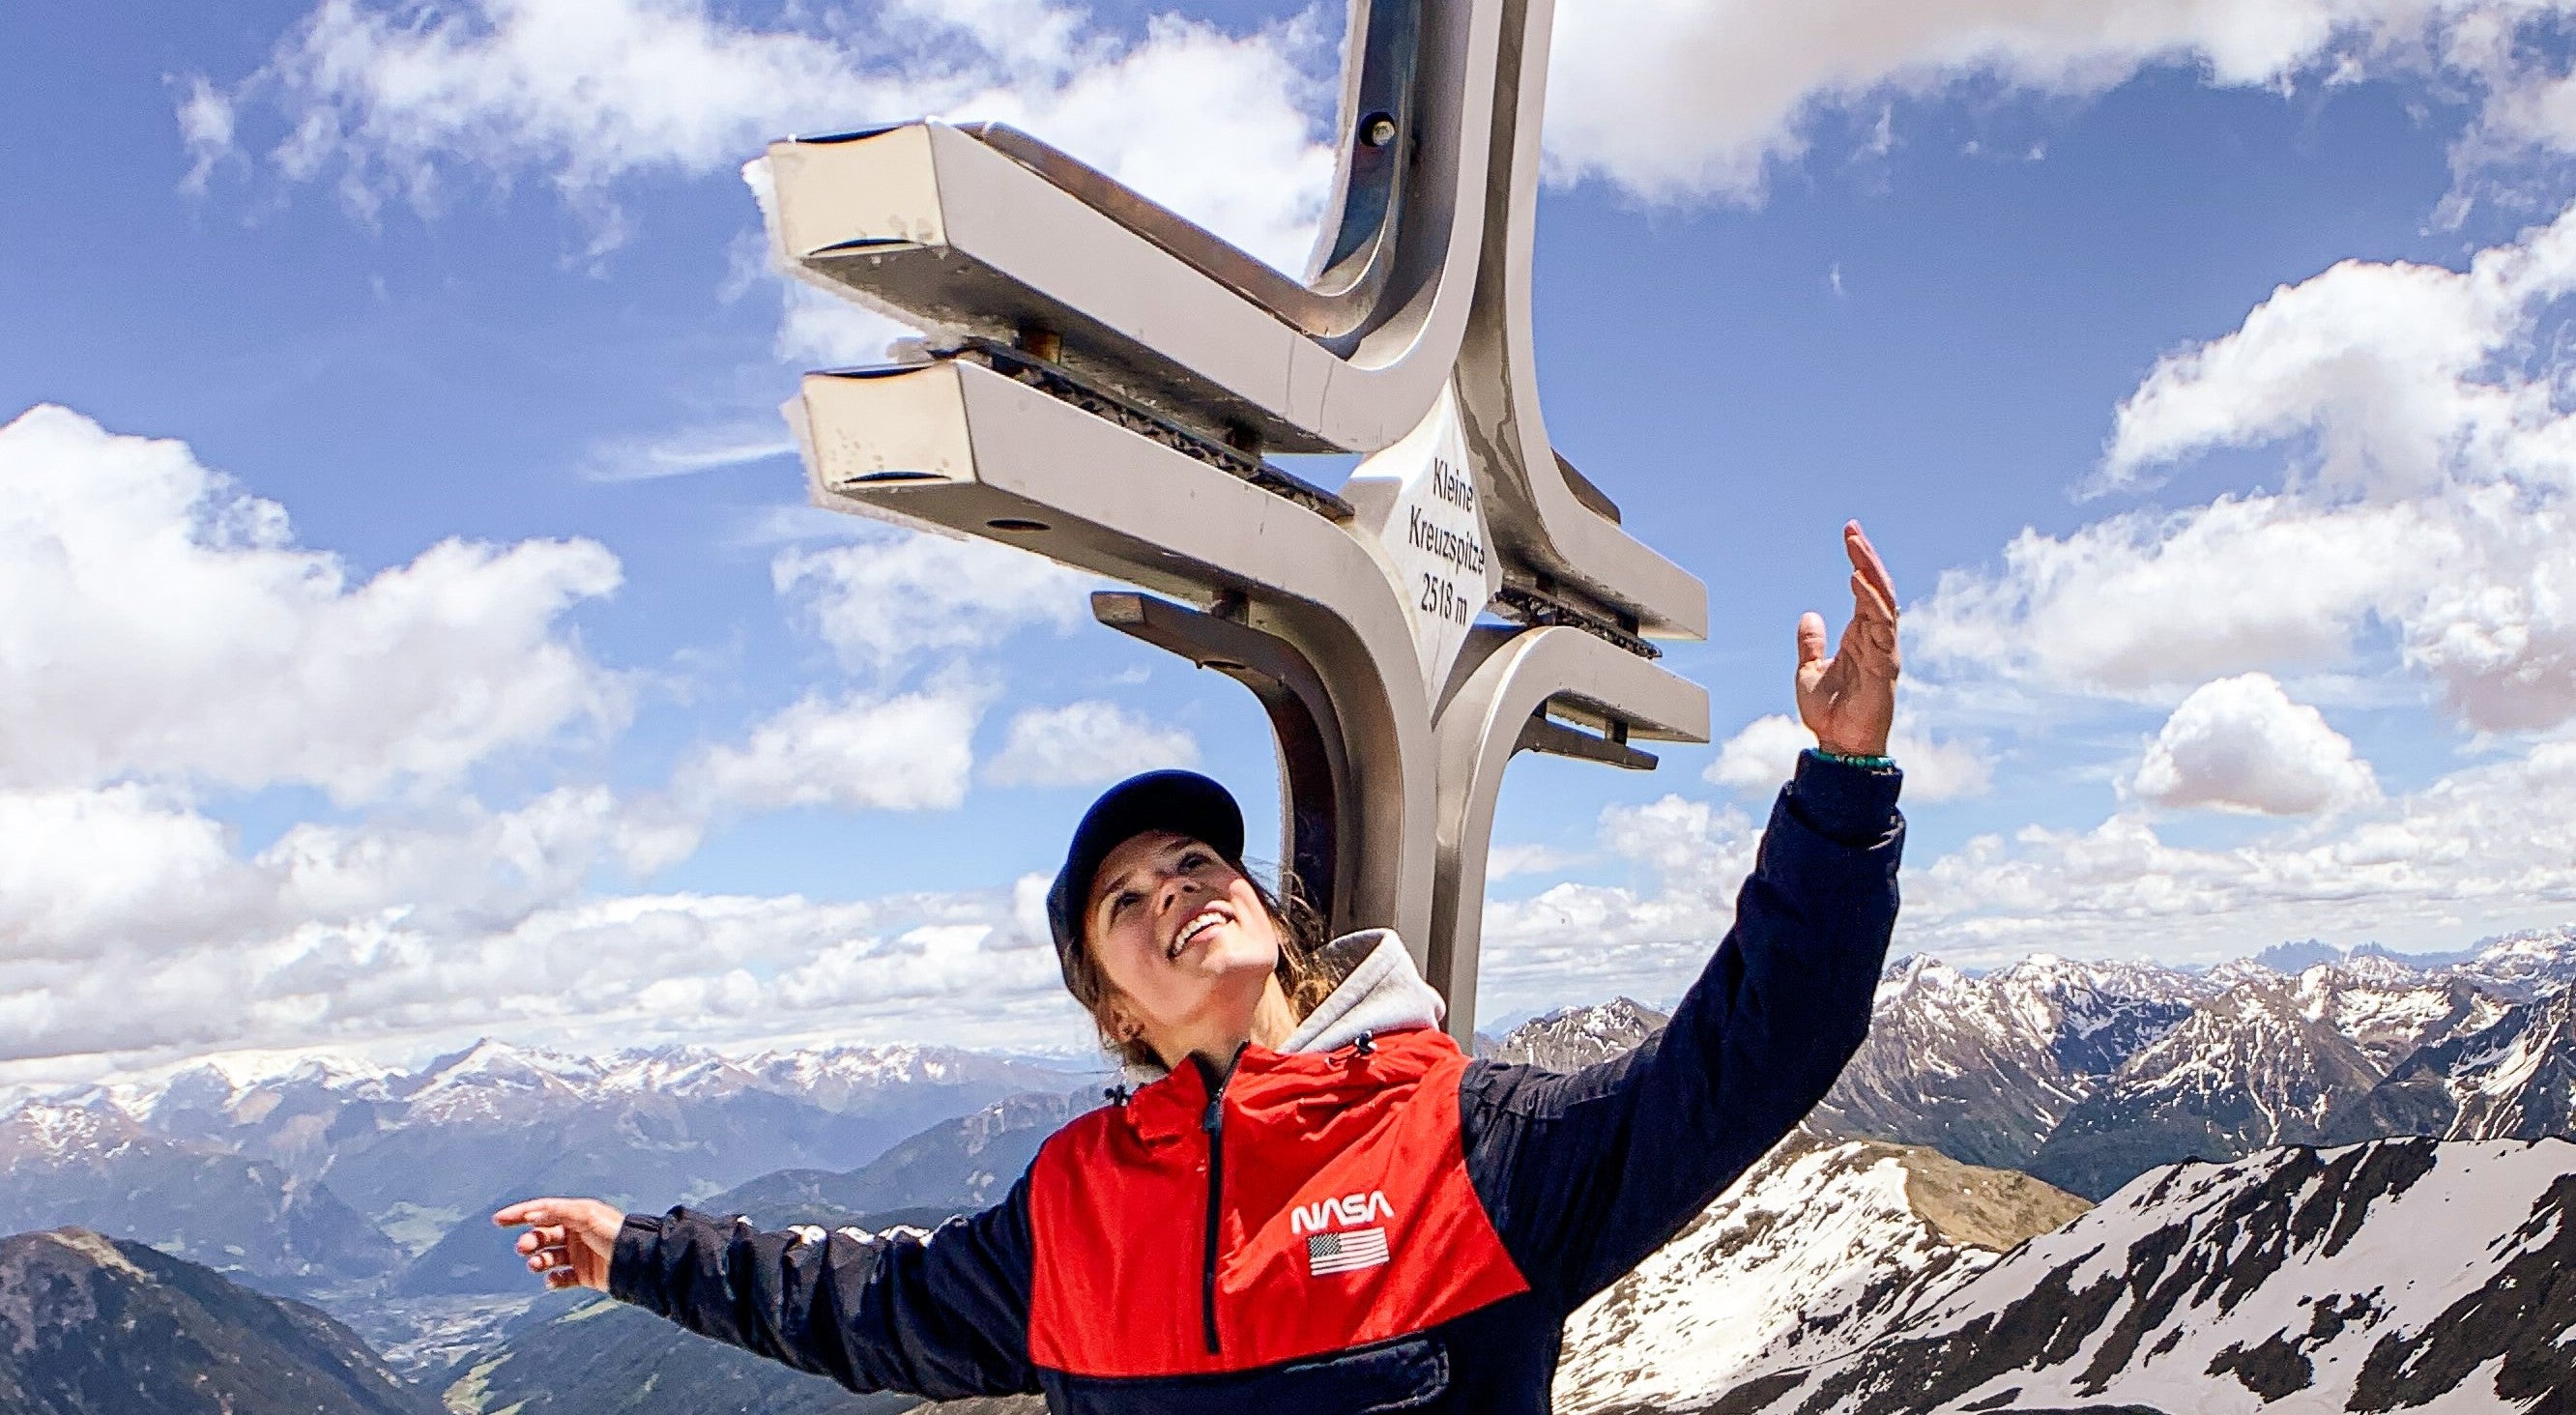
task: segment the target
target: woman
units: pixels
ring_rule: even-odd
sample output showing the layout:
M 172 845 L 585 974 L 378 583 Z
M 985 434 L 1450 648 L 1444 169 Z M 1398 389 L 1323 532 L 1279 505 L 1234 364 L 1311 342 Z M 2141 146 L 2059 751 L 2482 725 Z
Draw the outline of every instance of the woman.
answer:
M 1055 1412 L 1531 1412 L 1547 1410 L 1565 1315 L 1672 1237 L 1821 1098 L 1862 1038 L 1896 908 L 1899 775 L 1884 756 L 1898 668 L 1894 591 L 1856 522 L 1844 528 L 1856 609 L 1833 657 L 1816 614 L 1799 622 L 1798 708 L 1819 741 L 1779 799 L 1729 934 L 1664 1029 L 1630 1054 L 1567 1075 L 1468 1059 L 1438 1027 L 1440 1003 L 1392 935 L 1363 933 L 1309 956 L 1280 908 L 1242 869 L 1243 820 L 1221 787 L 1188 773 L 1156 773 L 1115 787 L 1083 819 L 1050 896 L 1050 922 L 1067 982 L 1115 1051 L 1160 1078 L 1059 1130 L 1002 1204 L 918 1238 L 797 1230 L 771 1234 L 687 1211 L 629 1217 L 596 1200 L 532 1199 L 495 1214 L 550 1286 L 595 1286 L 691 1328 L 849 1385 L 943 1398 L 1042 1391 Z

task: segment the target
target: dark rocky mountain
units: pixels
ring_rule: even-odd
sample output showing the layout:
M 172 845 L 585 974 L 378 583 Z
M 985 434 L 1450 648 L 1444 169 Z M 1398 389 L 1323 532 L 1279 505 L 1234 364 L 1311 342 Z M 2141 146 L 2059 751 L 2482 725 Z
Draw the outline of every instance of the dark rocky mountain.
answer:
M 2086 962 L 2036 955 L 1998 972 L 1974 977 L 1922 956 L 1894 964 L 1878 990 L 1870 1036 L 1810 1122 L 1829 1132 L 1932 1146 L 1965 1162 L 2009 1168 L 2025 1167 L 2052 1133 L 2132 1055 L 2182 1023 L 2214 990 L 2207 980 L 2154 965 Z
M 2229 1159 L 2273 1145 L 2318 1143 L 2327 1137 L 2327 1117 L 2362 1100 L 2399 1062 L 2462 1027 L 2482 1027 L 2502 1011 L 2502 1003 L 2467 979 L 2418 972 L 2382 958 L 2363 958 L 2341 965 L 2317 965 L 2291 977 L 2252 965 L 2231 965 L 2210 975 L 2215 987 L 2178 1026 L 2142 1046 L 2063 1119 L 2025 1166 L 2031 1173 L 2075 1192 L 2100 1198 L 2147 1169 L 2189 1158 Z
M 1602 1004 L 1560 1010 L 1525 1021 L 1479 1052 L 1501 1062 L 1537 1065 L 1551 1070 L 1570 1071 L 1631 1050 L 1668 1021 L 1667 1015 L 1623 996 Z
M 935 1125 L 905 1140 L 866 1165 L 844 1173 L 793 1169 L 768 1175 L 711 1198 L 700 1206 L 712 1212 L 747 1215 L 767 1228 L 794 1222 L 844 1223 L 849 1215 L 882 1215 L 901 1211 L 939 1216 L 979 1209 L 1000 1200 L 1033 1161 L 1042 1142 L 1076 1115 L 1103 1102 L 1102 1092 L 1088 1088 L 1070 1093 L 1038 1093 L 1008 1097 L 967 1116 Z
M 2144 1174 L 2101 1205 L 1916 1304 L 1917 1317 L 1855 1351 L 1741 1381 L 1712 1400 L 1637 1408 L 1738 1415 L 1951 1415 L 2088 1411 L 2165 1415 L 2210 1410 L 2386 1411 L 2424 1407 L 2566 1415 L 2576 1399 L 2576 1143 L 2404 1140 L 2321 1153 L 2300 1146 L 2268 1150 L 2225 1165 L 2182 1164 Z
M 273 1162 L 217 1152 L 186 1142 L 155 1137 L 113 1107 L 95 1103 L 83 1106 L 26 1105 L 0 1120 L 0 1233 L 79 1224 L 110 1231 L 149 1233 L 165 1251 L 244 1277 L 274 1291 L 300 1292 L 383 1273 L 402 1259 L 396 1244 L 324 1185 L 284 1170 Z
M 2576 988 L 2512 1007 L 2484 1028 L 2461 1032 L 2414 1052 L 2368 1092 L 2330 1116 L 2324 1129 L 2330 1143 L 2347 1143 L 2381 1136 L 2415 1134 L 2451 1139 L 2531 1139 L 2552 1135 L 2576 1135 Z
M 438 1399 L 401 1381 L 353 1333 L 313 1308 L 256 1293 L 207 1268 L 132 1242 L 114 1242 L 87 1230 L 67 1228 L 0 1239 L 0 1409 L 15 1415 L 86 1415 L 147 1411 L 165 1415 L 442 1415 Z

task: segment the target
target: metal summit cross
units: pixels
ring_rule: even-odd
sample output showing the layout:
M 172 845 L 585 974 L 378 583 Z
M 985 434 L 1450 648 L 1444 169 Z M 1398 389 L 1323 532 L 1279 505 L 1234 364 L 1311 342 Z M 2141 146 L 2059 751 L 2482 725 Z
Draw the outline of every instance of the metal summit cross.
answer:
M 1352 0 L 1336 184 L 1307 280 L 1296 282 L 1072 158 L 1007 127 L 926 121 L 770 145 L 779 256 L 805 280 L 928 330 L 923 361 L 807 375 L 791 409 L 819 505 L 879 510 L 1002 542 L 1156 592 L 1094 595 L 1100 621 L 1244 683 L 1269 711 L 1282 768 L 1282 851 L 1302 890 L 1336 928 L 1395 927 L 1449 1003 L 1449 1030 L 1471 1039 L 1489 829 L 1506 762 L 1523 748 L 1646 770 L 1637 740 L 1706 741 L 1706 691 L 1658 666 L 1649 639 L 1705 636 L 1705 587 L 1622 529 L 1615 505 L 1552 449 L 1539 410 L 1528 308 L 1540 123 L 1554 0 Z M 1338 495 L 1264 461 L 1266 454 L 1367 453 Z

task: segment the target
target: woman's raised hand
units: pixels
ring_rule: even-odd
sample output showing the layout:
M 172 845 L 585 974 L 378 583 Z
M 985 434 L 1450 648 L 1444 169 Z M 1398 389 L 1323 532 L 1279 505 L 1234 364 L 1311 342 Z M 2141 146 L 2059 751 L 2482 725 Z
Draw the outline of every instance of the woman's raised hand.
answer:
M 1887 570 L 1857 521 L 1844 526 L 1844 545 L 1853 569 L 1850 580 L 1855 608 L 1834 655 L 1825 656 L 1826 626 L 1823 616 L 1809 611 L 1799 620 L 1796 696 L 1800 717 L 1824 751 L 1845 755 L 1884 756 L 1893 718 L 1895 688 L 1901 666 L 1897 635 L 1897 597 Z
M 541 1275 L 549 1288 L 559 1289 L 580 1286 L 605 1291 L 616 1239 L 625 1217 L 622 1211 L 598 1199 L 552 1197 L 527 1200 L 506 1207 L 493 1214 L 493 1222 L 502 1227 L 530 1226 L 517 1240 L 516 1250 L 526 1257 L 529 1270 Z

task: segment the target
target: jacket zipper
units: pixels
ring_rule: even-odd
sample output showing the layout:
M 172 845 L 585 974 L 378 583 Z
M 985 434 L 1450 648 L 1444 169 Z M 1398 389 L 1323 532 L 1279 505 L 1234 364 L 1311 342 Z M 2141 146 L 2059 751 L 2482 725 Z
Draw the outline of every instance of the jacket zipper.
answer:
M 1223 1071 L 1212 1078 L 1202 1125 L 1208 1144 L 1208 1180 L 1202 1284 L 1203 1322 L 1205 1346 L 1210 1355 L 1221 1354 L 1216 1301 L 1221 1223 L 1221 1205 L 1223 1165 L 1222 1130 L 1224 1092 L 1241 1060 L 1244 1048 L 1239 1046 Z

